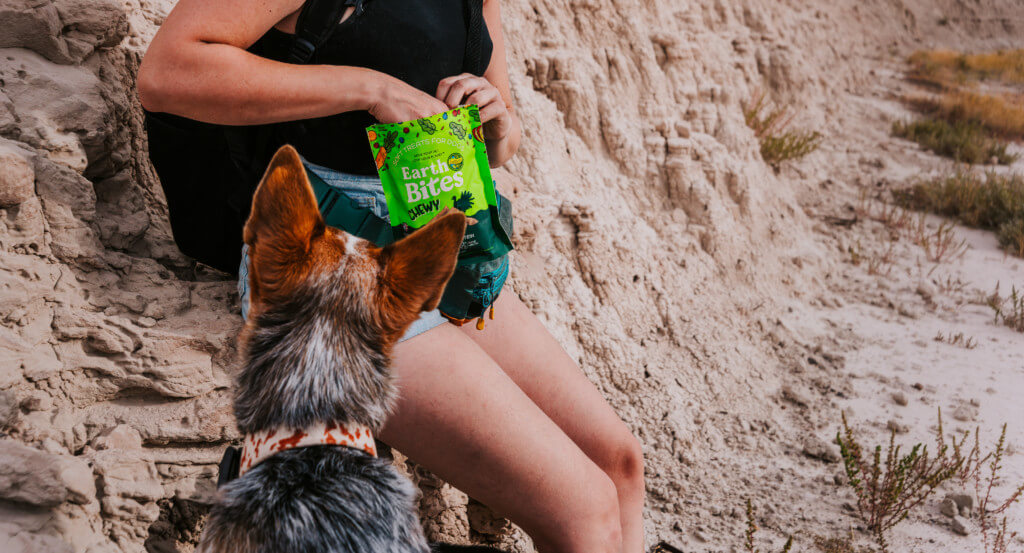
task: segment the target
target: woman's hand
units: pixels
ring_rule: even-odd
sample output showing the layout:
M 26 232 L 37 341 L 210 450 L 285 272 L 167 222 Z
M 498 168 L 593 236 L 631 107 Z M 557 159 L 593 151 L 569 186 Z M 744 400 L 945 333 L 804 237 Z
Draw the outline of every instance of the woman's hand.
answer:
M 446 111 L 449 109 L 442 101 L 396 78 L 381 74 L 379 89 L 369 107 L 368 112 L 381 123 L 395 123 L 418 119 Z
M 475 104 L 479 106 L 481 120 L 483 124 L 485 140 L 500 140 L 505 138 L 511 130 L 513 125 L 512 116 L 498 88 L 485 78 L 466 73 L 444 78 L 439 84 L 436 97 L 447 105 L 446 109 L 452 109 L 460 105 L 466 105 Z

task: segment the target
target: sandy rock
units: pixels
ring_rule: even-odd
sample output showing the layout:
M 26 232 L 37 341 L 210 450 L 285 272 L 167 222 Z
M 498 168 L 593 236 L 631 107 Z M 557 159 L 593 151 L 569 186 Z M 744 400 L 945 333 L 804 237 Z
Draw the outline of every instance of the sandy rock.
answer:
M 893 392 L 891 396 L 894 403 L 901 406 L 908 406 L 908 400 L 905 394 L 900 391 L 896 391 L 898 392 Z
M 23 203 L 34 195 L 35 187 L 35 173 L 30 158 L 22 148 L 15 147 L 11 141 L 0 139 L 0 207 L 9 207 Z
M 830 463 L 838 462 L 841 458 L 837 446 L 813 435 L 806 438 L 803 445 L 803 453 L 808 456 L 817 459 Z
M 807 395 L 807 394 L 793 386 L 787 384 L 782 387 L 781 392 L 783 398 L 799 406 L 807 406 L 810 404 L 810 400 Z
M 954 502 L 960 515 L 966 517 L 970 516 L 973 512 L 974 506 L 974 495 L 966 492 L 958 492 L 945 495 L 944 501 L 948 500 Z
M 951 416 L 956 420 L 964 422 L 968 422 L 976 420 L 978 414 L 978 410 L 976 407 L 969 404 L 961 404 L 955 408 Z
M 957 504 L 948 496 L 942 500 L 940 504 L 940 513 L 946 516 L 950 517 L 954 517 L 959 514 Z
M 958 534 L 963 536 L 967 536 L 975 532 L 975 528 L 972 522 L 961 516 L 957 515 L 952 517 L 950 525 L 953 531 Z
M 14 440 L 0 440 L 0 497 L 12 501 L 22 502 L 43 507 L 52 507 L 67 501 L 80 504 L 90 502 L 96 494 L 92 476 L 92 471 L 85 462 L 77 458 L 49 454 L 26 446 Z
M 898 434 L 904 434 L 909 432 L 909 426 L 895 419 L 888 420 L 886 425 L 887 429 Z
M 119 425 L 106 431 L 92 441 L 92 445 L 95 449 L 100 451 L 108 449 L 121 449 L 126 450 L 142 448 L 142 438 L 139 432 L 130 426 L 126 425 Z
M 111 0 L 6 0 L 0 8 L 0 25 L 6 30 L 0 38 L 0 48 L 18 47 L 31 49 L 55 62 L 64 64 L 80 62 L 98 47 L 115 45 L 124 37 L 128 29 L 125 10 L 120 4 Z

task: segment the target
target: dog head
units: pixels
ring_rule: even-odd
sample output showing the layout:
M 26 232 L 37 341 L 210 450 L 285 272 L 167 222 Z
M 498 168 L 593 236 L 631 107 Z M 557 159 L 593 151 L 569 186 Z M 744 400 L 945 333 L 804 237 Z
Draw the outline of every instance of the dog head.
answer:
M 301 160 L 293 148 L 285 145 L 275 154 L 253 198 L 251 213 L 243 232 L 249 252 L 250 313 L 243 340 L 245 364 L 236 393 L 236 415 L 243 432 L 272 423 L 302 426 L 315 420 L 353 420 L 378 428 L 386 414 L 371 404 L 387 408 L 392 394 L 387 363 L 392 347 L 422 311 L 435 309 L 454 270 L 467 219 L 458 210 L 447 210 L 414 234 L 383 248 L 325 224 Z M 286 413 L 280 416 L 272 415 L 273 408 Z

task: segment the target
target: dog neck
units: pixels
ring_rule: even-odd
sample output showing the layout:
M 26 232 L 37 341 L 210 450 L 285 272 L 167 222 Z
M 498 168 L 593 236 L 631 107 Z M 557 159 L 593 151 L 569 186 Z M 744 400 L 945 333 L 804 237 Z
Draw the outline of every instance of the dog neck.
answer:
M 369 318 L 358 311 L 363 303 L 358 296 L 359 292 L 324 279 L 324 282 L 310 282 L 296 290 L 287 301 L 256 312 L 247 324 L 243 341 L 243 366 L 235 382 L 234 409 L 240 432 L 247 435 L 280 428 L 305 429 L 336 421 L 367 427 L 376 433 L 382 428 L 397 395 L 391 372 L 388 351 L 380 334 L 366 323 Z
M 239 476 L 272 455 L 294 448 L 324 445 L 344 446 L 359 450 L 373 456 L 377 455 L 374 439 L 371 431 L 367 426 L 353 423 L 338 423 L 334 424 L 317 424 L 301 430 L 294 430 L 284 427 L 256 432 L 245 436 L 240 465 Z

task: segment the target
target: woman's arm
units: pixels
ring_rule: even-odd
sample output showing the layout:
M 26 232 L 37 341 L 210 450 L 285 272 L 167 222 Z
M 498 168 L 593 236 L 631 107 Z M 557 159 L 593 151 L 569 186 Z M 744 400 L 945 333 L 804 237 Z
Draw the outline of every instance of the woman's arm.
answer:
M 489 160 L 492 167 L 501 166 L 513 157 L 517 150 L 521 139 L 521 128 L 512 103 L 500 11 L 499 0 L 484 0 L 483 13 L 493 44 L 491 61 L 482 78 L 467 74 L 456 75 L 442 80 L 439 84 L 437 95 L 450 109 L 460 105 L 477 104 L 480 108 Z
M 251 54 L 245 50 L 270 28 L 302 6 L 304 0 L 181 0 L 172 10 L 154 38 L 139 69 L 138 87 L 141 104 L 151 111 L 167 112 L 217 124 L 259 124 L 325 116 L 351 110 L 367 110 L 382 122 L 397 122 L 427 116 L 447 109 L 443 103 L 399 80 L 379 72 L 360 67 L 289 64 L 270 60 Z

